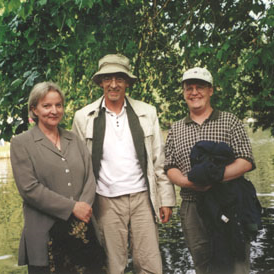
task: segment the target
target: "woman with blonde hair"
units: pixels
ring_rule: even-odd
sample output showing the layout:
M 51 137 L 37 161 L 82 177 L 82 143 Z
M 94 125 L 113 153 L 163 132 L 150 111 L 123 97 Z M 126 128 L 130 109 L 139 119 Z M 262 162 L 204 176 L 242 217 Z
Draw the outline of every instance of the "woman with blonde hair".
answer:
M 71 223 L 83 232 L 89 231 L 85 226 L 90 223 L 92 215 L 92 208 L 95 192 L 95 181 L 93 173 L 91 159 L 83 142 L 73 133 L 58 127 L 64 115 L 64 104 L 65 98 L 59 86 L 51 82 L 43 82 L 35 85 L 30 94 L 28 104 L 29 116 L 35 121 L 36 125 L 27 131 L 13 138 L 11 144 L 11 163 L 15 181 L 20 194 L 23 200 L 24 224 L 19 250 L 19 265 L 28 265 L 29 274 L 57 272 L 52 253 L 49 254 L 49 246 L 52 245 L 51 230 L 57 231 L 55 225 Z M 70 269 L 62 273 L 69 273 Z M 76 274 L 76 269 L 71 272 Z

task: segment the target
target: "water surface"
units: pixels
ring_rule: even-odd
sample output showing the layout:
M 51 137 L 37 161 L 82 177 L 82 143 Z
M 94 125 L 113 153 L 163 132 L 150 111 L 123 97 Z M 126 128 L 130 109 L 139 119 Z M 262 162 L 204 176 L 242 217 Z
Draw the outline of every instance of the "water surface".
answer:
M 259 199 L 263 207 L 265 208 L 263 216 L 263 229 L 260 231 L 256 242 L 252 242 L 251 255 L 251 273 L 256 274 L 274 273 L 274 210 L 274 139 L 270 137 L 269 132 L 258 132 L 253 134 L 249 131 L 251 138 L 254 156 L 256 161 L 257 169 L 249 173 L 248 177 L 256 187 Z M 0 159 L 0 274 L 9 274 L 14 273 L 23 274 L 27 273 L 26 267 L 17 267 L 17 257 L 18 245 L 23 222 L 22 211 L 22 202 L 15 185 L 12 175 L 9 159 Z M 184 238 L 180 224 L 179 209 L 180 199 L 178 195 L 177 203 L 178 205 L 173 211 L 173 216 L 171 221 L 167 224 L 159 226 L 160 244 L 164 267 L 164 274 L 185 273 L 194 273 L 193 268 L 192 261 L 184 242 Z M 129 259 L 129 266 L 126 273 L 132 273 L 132 264 Z

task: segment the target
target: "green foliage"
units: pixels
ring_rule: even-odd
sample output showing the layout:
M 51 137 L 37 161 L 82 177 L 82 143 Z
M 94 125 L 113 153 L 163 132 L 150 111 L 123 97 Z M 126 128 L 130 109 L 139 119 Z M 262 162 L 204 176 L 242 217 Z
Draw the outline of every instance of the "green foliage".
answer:
M 0 124 L 1 137 L 9 140 L 11 136 L 28 128 L 27 102 L 29 93 L 34 84 L 41 81 L 50 80 L 58 82 L 66 94 L 66 118 L 63 125 L 70 128 L 75 110 L 98 98 L 103 92 L 92 84 L 91 78 L 97 69 L 98 60 L 106 54 L 121 52 L 132 60 L 134 74 L 138 76 L 139 82 L 128 92 L 131 96 L 153 104 L 157 107 L 163 128 L 168 128 L 172 121 L 180 119 L 188 112 L 181 93 L 180 80 L 183 70 L 196 65 L 205 66 L 212 72 L 215 84 L 213 103 L 216 108 L 233 112 L 243 119 L 250 112 L 256 120 L 255 127 L 271 128 L 274 135 L 274 121 L 271 116 L 274 109 L 273 102 L 273 65 L 274 59 L 273 40 L 273 28 L 274 8 L 272 4 L 267 8 L 260 0 L 185 1 L 159 0 L 155 1 L 109 0 L 1 0 L 0 5 Z

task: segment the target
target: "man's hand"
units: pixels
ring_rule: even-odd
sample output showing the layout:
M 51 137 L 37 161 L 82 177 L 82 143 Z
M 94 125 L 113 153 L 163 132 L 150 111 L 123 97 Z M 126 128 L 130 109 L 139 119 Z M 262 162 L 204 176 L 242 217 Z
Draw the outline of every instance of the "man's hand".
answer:
M 197 185 L 192 182 L 189 181 L 189 184 L 185 187 L 187 187 L 195 191 L 204 192 L 208 190 L 213 186 L 211 185 L 203 186 Z
M 161 207 L 160 210 L 160 216 L 162 223 L 167 223 L 172 215 L 172 209 L 168 207 Z
M 90 205 L 88 203 L 84 202 L 76 202 L 75 206 L 74 207 L 72 212 L 76 218 L 78 218 L 80 220 L 86 222 L 84 223 L 89 223 L 90 219 L 92 215 L 92 209 Z
M 212 187 L 212 185 L 204 186 L 200 186 L 196 185 L 192 182 L 188 180 L 187 176 L 184 176 L 179 169 L 175 168 L 172 168 L 167 171 L 167 175 L 171 182 L 183 188 L 187 188 L 191 189 L 195 191 L 205 192 L 206 191 Z

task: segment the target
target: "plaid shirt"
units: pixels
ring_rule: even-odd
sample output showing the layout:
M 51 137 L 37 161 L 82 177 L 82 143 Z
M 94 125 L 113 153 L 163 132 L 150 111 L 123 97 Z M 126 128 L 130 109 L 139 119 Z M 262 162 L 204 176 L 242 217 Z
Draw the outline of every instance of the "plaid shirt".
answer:
M 202 140 L 220 142 L 224 142 L 232 148 L 236 159 L 241 158 L 245 159 L 251 162 L 254 168 L 255 168 L 250 141 L 245 130 L 242 122 L 234 115 L 230 113 L 214 110 L 209 118 L 205 120 L 202 126 L 196 123 L 188 116 L 181 120 L 174 123 L 169 131 L 167 138 L 165 150 L 165 171 L 171 168 L 178 168 L 186 177 L 191 168 L 190 159 L 190 152 L 195 143 Z M 186 188 L 181 188 L 181 196 L 186 200 L 196 200 L 197 192 Z

